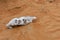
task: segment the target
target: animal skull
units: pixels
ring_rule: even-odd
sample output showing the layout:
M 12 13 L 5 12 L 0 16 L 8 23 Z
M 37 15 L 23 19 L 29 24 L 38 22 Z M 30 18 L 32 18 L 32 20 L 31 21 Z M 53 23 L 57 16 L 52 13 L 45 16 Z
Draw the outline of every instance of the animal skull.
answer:
M 30 16 L 22 16 L 24 17 L 14 18 L 6 25 L 7 27 L 7 28 L 11 29 L 13 27 L 11 26 L 21 25 L 25 25 L 31 23 L 34 19 L 35 21 L 36 17 Z

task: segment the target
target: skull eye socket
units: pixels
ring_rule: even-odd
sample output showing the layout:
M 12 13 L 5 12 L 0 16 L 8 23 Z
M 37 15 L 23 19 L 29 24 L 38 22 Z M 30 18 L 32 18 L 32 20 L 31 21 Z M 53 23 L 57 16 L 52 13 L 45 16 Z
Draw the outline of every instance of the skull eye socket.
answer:
M 23 19 L 24 23 L 26 23 L 26 19 Z
M 17 20 L 15 20 L 15 23 L 17 23 Z

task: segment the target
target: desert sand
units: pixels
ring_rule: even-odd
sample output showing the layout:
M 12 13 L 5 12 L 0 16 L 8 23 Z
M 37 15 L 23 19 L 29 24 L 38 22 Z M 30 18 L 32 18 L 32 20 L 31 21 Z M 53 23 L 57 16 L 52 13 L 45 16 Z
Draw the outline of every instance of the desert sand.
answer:
M 60 40 L 60 0 L 0 0 L 0 40 Z M 13 18 L 17 17 L 21 17 L 22 16 L 35 16 L 38 18 L 36 20 L 29 24 L 25 26 L 19 26 L 18 28 L 18 26 L 12 29 L 7 29 L 6 24 Z

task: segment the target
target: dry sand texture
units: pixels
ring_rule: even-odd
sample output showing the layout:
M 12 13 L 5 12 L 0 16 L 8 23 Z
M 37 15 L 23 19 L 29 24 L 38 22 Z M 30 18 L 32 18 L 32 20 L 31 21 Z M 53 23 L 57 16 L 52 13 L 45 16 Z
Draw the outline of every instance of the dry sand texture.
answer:
M 60 40 L 60 0 L 0 0 L 0 40 Z M 9 22 L 7 21 L 9 21 L 13 18 L 23 16 L 28 16 L 26 15 L 32 16 L 36 16 L 37 18 L 37 20 L 36 20 L 32 23 L 28 25 L 24 26 L 20 26 L 12 29 L 7 29 L 5 25 Z

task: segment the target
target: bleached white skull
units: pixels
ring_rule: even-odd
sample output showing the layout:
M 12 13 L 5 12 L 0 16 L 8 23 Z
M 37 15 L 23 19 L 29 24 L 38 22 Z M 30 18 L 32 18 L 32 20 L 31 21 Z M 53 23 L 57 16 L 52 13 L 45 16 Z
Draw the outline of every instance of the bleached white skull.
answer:
M 16 18 L 12 19 L 6 26 L 11 29 L 13 27 L 11 26 L 21 25 L 25 25 L 31 23 L 35 18 L 36 20 L 36 17 L 30 16 L 22 16 L 24 17 Z

